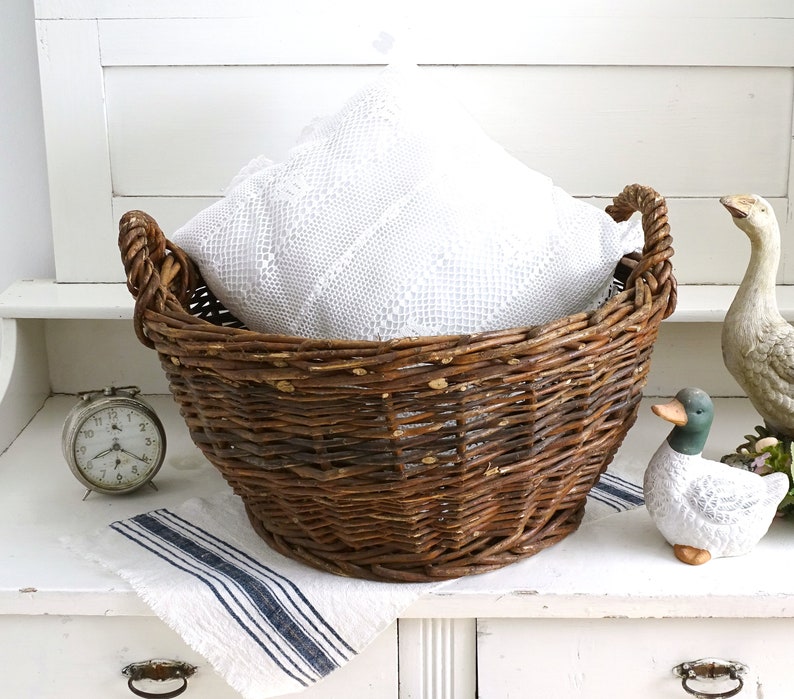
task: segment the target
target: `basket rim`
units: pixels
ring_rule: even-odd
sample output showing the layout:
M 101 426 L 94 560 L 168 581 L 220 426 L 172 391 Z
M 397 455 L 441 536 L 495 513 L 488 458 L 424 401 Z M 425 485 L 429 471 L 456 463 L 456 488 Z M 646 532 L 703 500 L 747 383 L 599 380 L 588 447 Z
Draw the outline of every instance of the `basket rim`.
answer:
M 540 336 L 547 343 L 551 337 L 558 337 L 561 343 L 573 341 L 578 333 L 592 334 L 619 306 L 634 298 L 635 311 L 650 302 L 654 307 L 664 303 L 663 319 L 674 313 L 677 300 L 677 284 L 670 259 L 674 253 L 665 198 L 648 186 L 633 184 L 625 187 L 606 210 L 616 221 L 626 220 L 635 212 L 641 212 L 645 242 L 642 253 L 624 256 L 616 267 L 630 270 L 624 289 L 596 309 L 559 317 L 544 323 L 460 334 L 411 336 L 382 340 L 307 337 L 265 332 L 249 329 L 224 308 L 227 317 L 233 324 L 217 324 L 190 312 L 196 293 L 203 288 L 212 293 L 194 262 L 178 245 L 167 239 L 154 218 L 139 209 L 126 212 L 119 221 L 119 246 L 126 272 L 128 289 L 136 300 L 133 318 L 138 339 L 149 348 L 155 347 L 147 334 L 145 321 L 183 323 L 193 334 L 203 329 L 209 334 L 207 341 L 223 338 L 224 343 L 248 342 L 270 346 L 267 355 L 273 359 L 281 343 L 286 353 L 332 350 L 381 354 L 388 351 L 449 349 L 474 343 L 496 346 L 511 344 L 510 340 L 527 343 Z M 630 319 L 622 323 L 625 328 L 637 323 Z

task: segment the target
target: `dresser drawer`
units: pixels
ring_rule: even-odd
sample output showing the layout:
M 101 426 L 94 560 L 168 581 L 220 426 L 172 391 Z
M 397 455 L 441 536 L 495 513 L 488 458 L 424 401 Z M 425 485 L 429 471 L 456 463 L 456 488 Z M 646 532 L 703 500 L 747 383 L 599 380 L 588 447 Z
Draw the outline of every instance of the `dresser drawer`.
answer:
M 0 656 L 4 670 L 0 695 L 17 699 L 63 699 L 70 697 L 85 699 L 134 699 L 120 670 L 130 663 L 159 657 L 185 661 L 198 667 L 182 696 L 186 699 L 239 699 L 240 695 L 215 673 L 205 660 L 190 649 L 177 634 L 155 617 L 37 616 L 9 615 L 0 617 Z M 397 636 L 395 623 L 352 661 L 319 684 L 297 695 L 302 699 L 331 699 L 337 697 L 377 697 L 381 699 L 396 699 L 398 690 L 397 671 Z M 166 691 L 166 683 L 149 683 L 147 689 L 154 692 Z
M 478 661 L 479 699 L 590 699 L 636 696 L 651 699 L 682 699 L 693 696 L 685 691 L 672 669 L 681 663 L 706 658 L 715 658 L 740 662 L 748 668 L 743 678 L 744 688 L 736 696 L 757 699 L 774 699 L 791 696 L 791 637 L 794 619 L 705 619 L 558 619 L 550 620 L 484 619 L 478 621 Z M 739 684 L 727 677 L 723 680 L 690 681 L 690 686 L 697 691 L 715 693 L 728 691 Z

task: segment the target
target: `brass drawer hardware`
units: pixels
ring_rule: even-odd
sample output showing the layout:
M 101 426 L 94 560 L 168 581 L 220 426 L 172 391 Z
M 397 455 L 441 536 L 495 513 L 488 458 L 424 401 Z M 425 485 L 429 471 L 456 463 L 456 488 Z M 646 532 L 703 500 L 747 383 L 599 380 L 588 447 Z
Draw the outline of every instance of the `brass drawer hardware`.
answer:
M 185 662 L 163 659 L 153 659 L 145 661 L 132 663 L 122 669 L 122 674 L 128 678 L 128 686 L 131 692 L 146 699 L 171 699 L 183 693 L 187 687 L 187 679 L 195 673 L 197 668 Z M 148 692 L 137 687 L 135 683 L 142 680 L 166 681 L 171 680 L 181 680 L 182 684 L 173 690 L 162 692 Z
M 745 685 L 741 676 L 747 672 L 747 667 L 741 663 L 734 661 L 728 661 L 715 658 L 705 658 L 700 660 L 685 662 L 673 668 L 673 672 L 682 679 L 682 686 L 686 692 L 700 699 L 725 699 L 737 695 Z M 719 680 L 728 678 L 737 682 L 736 686 L 728 690 L 719 692 L 708 692 L 695 689 L 689 684 L 691 680 Z

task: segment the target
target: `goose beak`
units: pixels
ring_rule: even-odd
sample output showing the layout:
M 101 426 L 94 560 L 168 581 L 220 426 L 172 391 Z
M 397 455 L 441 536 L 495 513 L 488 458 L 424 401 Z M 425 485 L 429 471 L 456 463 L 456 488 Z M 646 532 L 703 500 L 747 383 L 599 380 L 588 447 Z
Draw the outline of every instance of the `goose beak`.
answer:
M 720 203 L 729 211 L 733 218 L 740 219 L 747 218 L 756 200 L 754 195 L 737 195 L 725 196 L 720 199 Z
M 688 419 L 684 405 L 678 399 L 672 399 L 669 403 L 663 404 L 658 404 L 651 406 L 652 411 L 658 416 L 665 420 L 672 423 L 677 426 L 683 426 L 687 424 Z

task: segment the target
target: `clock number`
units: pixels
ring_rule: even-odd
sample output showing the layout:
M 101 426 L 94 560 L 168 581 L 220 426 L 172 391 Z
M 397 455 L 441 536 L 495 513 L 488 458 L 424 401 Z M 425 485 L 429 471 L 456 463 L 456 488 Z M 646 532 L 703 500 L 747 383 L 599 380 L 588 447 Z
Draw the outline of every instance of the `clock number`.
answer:
M 147 423 L 143 422 L 141 422 L 140 421 L 139 426 L 141 432 L 145 432 L 147 427 Z
M 83 435 L 86 439 L 92 439 L 94 436 L 94 431 L 91 429 L 85 429 L 81 431 Z
M 103 423 L 103 418 L 100 416 L 95 416 L 93 417 L 94 425 L 97 427 L 101 427 Z

